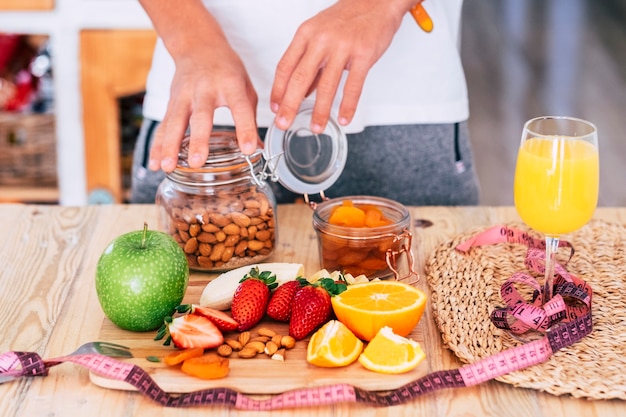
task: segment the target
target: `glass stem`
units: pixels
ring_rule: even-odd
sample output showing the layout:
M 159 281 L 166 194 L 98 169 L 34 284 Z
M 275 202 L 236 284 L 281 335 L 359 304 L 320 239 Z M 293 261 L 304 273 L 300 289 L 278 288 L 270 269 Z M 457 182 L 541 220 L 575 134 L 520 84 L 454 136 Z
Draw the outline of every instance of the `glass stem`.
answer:
M 546 253 L 545 274 L 544 287 L 543 300 L 543 304 L 547 303 L 551 299 L 553 295 L 554 265 L 555 265 L 555 256 L 558 250 L 559 244 L 559 237 L 546 237 Z

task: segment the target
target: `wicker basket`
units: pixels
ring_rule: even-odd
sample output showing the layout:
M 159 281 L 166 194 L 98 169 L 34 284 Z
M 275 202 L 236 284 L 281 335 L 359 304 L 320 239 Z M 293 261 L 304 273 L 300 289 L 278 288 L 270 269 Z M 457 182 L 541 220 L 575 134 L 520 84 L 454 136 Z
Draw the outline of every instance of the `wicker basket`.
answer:
M 0 185 L 19 186 L 55 186 L 57 181 L 55 126 L 54 114 L 26 114 L 0 113 Z

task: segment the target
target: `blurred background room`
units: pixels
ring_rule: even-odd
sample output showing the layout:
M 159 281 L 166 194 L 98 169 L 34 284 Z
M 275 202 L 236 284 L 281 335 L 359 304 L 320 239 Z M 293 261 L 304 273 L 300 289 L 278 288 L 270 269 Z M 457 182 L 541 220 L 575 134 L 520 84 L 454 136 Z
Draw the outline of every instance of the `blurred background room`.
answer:
M 0 0 L 0 202 L 30 202 L 72 205 L 126 202 L 133 145 L 141 119 L 143 86 L 155 38 L 148 19 L 135 0 Z M 470 125 L 476 166 L 481 184 L 481 205 L 512 205 L 515 160 L 523 124 L 527 119 L 542 115 L 569 115 L 589 120 L 598 126 L 600 149 L 600 206 L 626 206 L 626 138 L 623 133 L 626 126 L 626 0 L 464 0 L 461 50 L 468 83 L 470 106 Z

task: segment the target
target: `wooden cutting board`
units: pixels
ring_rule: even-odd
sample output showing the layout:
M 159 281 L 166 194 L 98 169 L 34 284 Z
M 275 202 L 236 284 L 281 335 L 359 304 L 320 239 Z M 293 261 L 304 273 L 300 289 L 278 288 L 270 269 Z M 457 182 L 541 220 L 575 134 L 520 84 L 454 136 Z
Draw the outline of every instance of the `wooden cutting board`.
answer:
M 342 368 L 321 368 L 306 363 L 306 353 L 307 339 L 297 342 L 295 348 L 286 351 L 285 362 L 273 360 L 263 353 L 252 359 L 241 359 L 233 355 L 230 359 L 230 372 L 226 378 L 214 380 L 204 380 L 186 375 L 177 367 L 170 367 L 161 362 L 152 362 L 145 359 L 150 356 L 163 357 L 174 350 L 174 346 L 163 346 L 161 341 L 153 341 L 156 332 L 139 333 L 122 330 L 105 318 L 100 329 L 100 340 L 122 344 L 131 348 L 134 358 L 125 360 L 134 363 L 146 371 L 164 391 L 172 393 L 181 393 L 210 388 L 225 387 L 249 394 L 276 394 L 296 389 L 341 383 L 345 383 L 369 390 L 381 391 L 394 389 L 423 376 L 427 373 L 427 360 L 423 361 L 417 368 L 407 373 L 398 375 L 386 375 L 366 370 L 357 362 Z M 123 390 L 136 390 L 133 386 L 125 382 L 102 377 L 92 372 L 89 379 L 100 387 Z M 190 279 L 189 286 L 183 303 L 197 303 L 208 279 Z M 288 325 L 267 320 L 250 330 L 252 334 L 261 326 L 270 328 L 281 334 L 288 335 Z M 423 345 L 419 324 L 410 337 Z M 236 338 L 238 333 L 224 335 Z

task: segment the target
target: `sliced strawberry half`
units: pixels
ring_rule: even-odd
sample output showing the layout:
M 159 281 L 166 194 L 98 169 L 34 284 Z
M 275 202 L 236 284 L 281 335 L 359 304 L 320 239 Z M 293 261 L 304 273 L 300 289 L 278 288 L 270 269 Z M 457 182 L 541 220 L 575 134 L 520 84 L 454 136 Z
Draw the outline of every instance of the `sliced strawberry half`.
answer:
M 239 324 L 231 315 L 223 311 L 194 304 L 184 304 L 176 307 L 176 311 L 180 313 L 187 313 L 205 317 L 212 321 L 222 332 L 233 331 L 238 328 Z
M 208 349 L 216 347 L 222 344 L 224 340 L 222 333 L 212 321 L 205 317 L 198 315 L 187 314 L 177 317 L 167 317 L 163 326 L 158 333 L 154 340 L 160 340 L 167 334 L 167 338 L 163 345 L 169 345 L 172 341 L 176 347 L 184 349 L 193 348 L 199 348 Z

